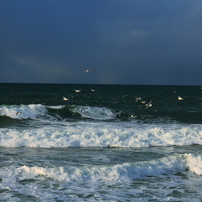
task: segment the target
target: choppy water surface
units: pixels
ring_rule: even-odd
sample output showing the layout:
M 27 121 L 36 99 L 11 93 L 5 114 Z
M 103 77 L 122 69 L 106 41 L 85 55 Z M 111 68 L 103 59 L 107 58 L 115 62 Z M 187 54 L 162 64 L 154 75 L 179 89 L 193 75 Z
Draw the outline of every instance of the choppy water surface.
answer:
M 146 86 L 92 85 L 32 84 L 0 84 L 0 163 L 0 201 L 7 201 L 201 201 L 202 195 L 201 185 L 202 181 L 202 154 L 201 150 L 202 140 L 202 91 L 200 86 Z M 81 88 L 80 93 L 74 91 Z

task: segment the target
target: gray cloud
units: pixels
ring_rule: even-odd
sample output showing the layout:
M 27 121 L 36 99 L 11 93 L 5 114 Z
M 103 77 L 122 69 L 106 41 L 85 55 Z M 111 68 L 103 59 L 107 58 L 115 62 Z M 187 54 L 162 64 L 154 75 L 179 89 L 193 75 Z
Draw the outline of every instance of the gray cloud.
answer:
M 0 33 L 0 82 L 42 82 L 65 83 L 96 83 L 135 84 L 174 84 L 201 85 L 202 65 L 201 53 L 202 49 L 201 32 L 202 34 L 202 13 L 201 15 L 202 2 L 195 0 L 191 1 L 185 0 L 171 1 L 151 0 L 136 1 L 128 0 L 124 1 L 114 0 L 102 0 L 95 1 L 91 0 L 81 1 L 83 0 L 69 1 L 64 0 L 58 1 L 54 0 L 48 1 L 16 1 L 8 0 L 0 2 L 0 24 L 1 28 Z M 81 70 L 94 67 L 95 71 L 85 74 L 81 74 Z

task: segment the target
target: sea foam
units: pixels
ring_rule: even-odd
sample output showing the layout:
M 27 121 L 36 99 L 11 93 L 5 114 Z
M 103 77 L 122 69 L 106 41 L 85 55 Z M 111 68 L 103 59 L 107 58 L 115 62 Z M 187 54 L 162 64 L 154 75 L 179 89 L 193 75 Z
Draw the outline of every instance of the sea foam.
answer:
M 53 180 L 70 182 L 73 181 L 81 182 L 88 181 L 92 181 L 94 182 L 102 180 L 106 182 L 106 181 L 123 182 L 150 177 L 163 177 L 175 174 L 179 172 L 183 172 L 188 169 L 200 176 L 202 172 L 198 173 L 193 170 L 194 162 L 193 164 L 190 160 L 191 157 L 193 161 L 197 161 L 200 156 L 195 156 L 195 157 L 191 154 L 177 154 L 170 156 L 166 157 L 149 161 L 138 162 L 134 163 L 127 163 L 112 165 L 87 165 L 79 167 L 70 166 L 66 165 L 57 167 L 45 167 L 35 166 L 31 167 L 26 165 L 18 167 L 11 166 L 5 170 L 4 168 L 0 168 L 1 174 L 0 174 L 1 178 L 5 178 L 5 176 L 14 176 L 18 176 L 18 180 L 34 179 L 40 176 L 41 177 L 49 178 Z M 198 167 L 202 168 L 201 159 Z M 15 181 L 15 179 L 12 180 Z
M 83 106 L 67 106 L 63 105 L 53 106 L 47 106 L 40 104 L 30 104 L 28 105 L 4 105 L 0 106 L 0 116 L 5 116 L 9 117 L 13 119 L 38 119 L 40 120 L 45 118 L 48 119 L 52 120 L 54 116 L 55 117 L 59 117 L 61 118 L 59 114 L 58 115 L 58 110 L 61 111 L 65 108 L 69 109 L 68 110 L 63 112 L 63 115 L 69 111 L 73 113 L 78 113 L 81 117 L 86 118 L 97 120 L 108 120 L 113 119 L 116 117 L 116 113 L 112 111 L 112 110 L 105 107 L 101 107 Z M 52 109 L 51 114 L 49 113 L 49 109 Z M 68 114 L 66 114 L 67 116 L 68 118 Z
M 102 107 L 98 107 L 82 106 L 77 106 L 72 109 L 73 112 L 77 112 L 77 113 L 81 114 L 82 117 L 94 119 L 101 120 L 105 120 L 114 119 L 116 115 L 113 111 L 109 109 L 104 107 L 100 108 Z
M 45 126 L 38 128 L 13 129 L 5 128 L 0 128 L 0 146 L 9 147 L 19 147 L 23 146 L 30 147 L 43 147 L 47 148 L 54 147 L 139 147 L 162 146 L 185 145 L 202 144 L 202 131 L 200 125 L 193 125 L 188 127 L 183 125 L 182 126 L 168 125 L 151 125 L 127 123 L 119 125 L 119 123 L 107 123 L 103 122 L 95 123 L 89 123 L 83 122 L 71 123 L 67 122 L 57 127 L 53 126 Z
M 39 116 L 44 116 L 47 112 L 47 110 L 45 106 L 40 104 L 30 104 L 28 105 L 4 105 L 0 106 L 0 116 L 6 116 L 15 119 L 35 119 Z

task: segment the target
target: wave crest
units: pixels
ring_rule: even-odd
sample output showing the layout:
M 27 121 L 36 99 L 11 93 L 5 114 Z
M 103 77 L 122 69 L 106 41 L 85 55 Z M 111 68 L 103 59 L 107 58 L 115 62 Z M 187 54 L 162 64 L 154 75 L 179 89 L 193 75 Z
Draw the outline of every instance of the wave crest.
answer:
M 28 105 L 9 105 L 11 106 L 6 105 L 0 106 L 0 116 L 6 116 L 15 119 L 35 119 L 39 116 L 44 116 L 47 112 L 47 110 L 45 106 L 40 104 L 30 104 Z
M 149 161 L 138 162 L 134 163 L 126 163 L 113 165 L 109 163 L 109 165 L 87 165 L 79 167 L 64 165 L 66 166 L 54 167 L 45 167 L 47 168 L 36 166 L 30 167 L 25 165 L 17 168 L 13 167 L 6 171 L 14 173 L 9 175 L 13 176 L 20 175 L 21 180 L 35 178 L 39 176 L 59 181 L 67 181 L 86 182 L 90 181 L 94 182 L 102 180 L 110 182 L 123 182 L 150 177 L 165 177 L 165 175 L 173 175 L 179 172 L 183 172 L 187 170 L 193 171 L 191 161 L 190 163 L 190 159 L 195 160 L 202 157 L 198 156 L 195 157 L 191 154 L 178 154 L 162 158 Z M 200 169 L 202 166 L 202 164 L 200 164 Z

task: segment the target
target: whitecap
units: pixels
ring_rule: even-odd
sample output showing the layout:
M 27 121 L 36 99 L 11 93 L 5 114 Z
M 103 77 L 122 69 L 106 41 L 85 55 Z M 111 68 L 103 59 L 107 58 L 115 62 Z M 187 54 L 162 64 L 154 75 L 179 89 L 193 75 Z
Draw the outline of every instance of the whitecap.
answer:
M 65 107 L 64 105 L 60 105 L 58 106 L 46 106 L 47 108 L 56 109 L 61 109 Z
M 98 107 L 82 106 L 78 106 L 71 109 L 73 110 L 71 111 L 81 114 L 82 117 L 89 118 L 97 120 L 105 120 L 114 119 L 116 116 L 116 114 L 111 110 L 105 107 Z
M 39 116 L 44 116 L 47 112 L 47 110 L 45 106 L 40 104 L 30 104 L 28 105 L 6 105 L 0 106 L 0 115 L 2 116 L 6 116 L 15 119 L 26 119 L 31 118 L 29 119 L 34 119 Z
M 154 160 L 150 161 L 139 162 L 133 163 L 127 163 L 112 165 L 87 165 L 80 167 L 71 166 L 47 167 L 34 166 L 32 167 L 26 165 L 18 167 L 11 166 L 7 171 L 8 172 L 6 175 L 14 176 L 18 176 L 18 180 L 33 179 L 39 176 L 59 181 L 75 181 L 79 182 L 90 181 L 96 182 L 101 180 L 105 181 L 118 182 L 130 181 L 136 179 L 140 179 L 153 176 L 170 175 L 174 174 L 178 172 L 183 172 L 187 168 L 186 155 L 180 154 L 182 155 L 175 155 Z M 0 172 L 5 175 L 5 170 Z
M 30 147 L 42 147 L 46 148 L 55 147 L 139 147 L 162 146 L 185 145 L 202 144 L 202 132 L 200 126 L 188 126 L 190 127 L 182 126 L 177 128 L 171 125 L 158 126 L 154 126 L 142 124 L 128 124 L 128 123 L 120 125 L 119 123 L 107 123 L 103 122 L 95 123 L 88 123 L 84 122 L 76 123 L 69 123 L 67 122 L 59 127 L 51 126 L 44 126 L 39 128 L 12 129 L 0 128 L 0 146 L 9 147 L 19 147 L 23 146 Z

